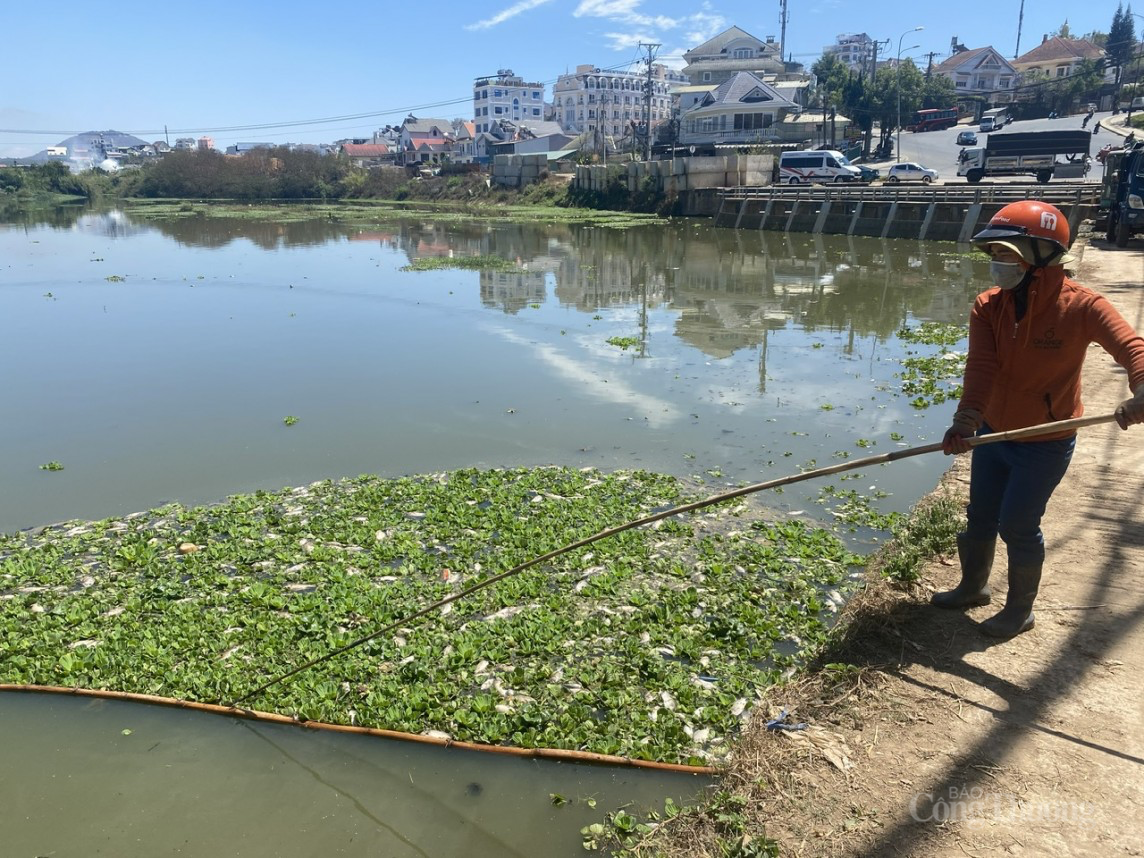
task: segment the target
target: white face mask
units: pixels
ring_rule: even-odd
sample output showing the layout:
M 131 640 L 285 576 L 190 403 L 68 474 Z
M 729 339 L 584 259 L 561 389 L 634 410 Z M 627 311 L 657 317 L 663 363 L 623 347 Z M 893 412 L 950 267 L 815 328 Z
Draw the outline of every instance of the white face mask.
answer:
M 990 261 L 990 275 L 997 286 L 1003 290 L 1009 290 L 1018 286 L 1025 277 L 1025 270 L 1020 263 L 1011 263 L 995 261 Z

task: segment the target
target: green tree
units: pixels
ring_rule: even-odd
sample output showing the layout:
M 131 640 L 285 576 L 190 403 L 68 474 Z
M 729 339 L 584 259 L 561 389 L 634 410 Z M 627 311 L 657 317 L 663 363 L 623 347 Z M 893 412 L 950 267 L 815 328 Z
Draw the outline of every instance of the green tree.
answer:
M 956 103 L 956 91 L 951 80 L 943 75 L 935 74 L 924 78 L 923 84 L 921 105 L 922 109 L 935 108 L 948 108 Z
M 817 84 L 815 98 L 817 106 L 825 104 L 829 106 L 839 105 L 850 74 L 848 67 L 842 62 L 834 52 L 826 52 L 812 65 L 812 73 L 817 77 Z
M 1067 20 L 1067 18 L 1058 29 L 1052 35 L 1065 39 L 1072 39 L 1074 38 Z
M 915 112 L 922 108 L 926 82 L 924 76 L 911 60 L 907 59 L 895 71 L 895 83 L 896 91 L 894 95 L 894 120 L 896 124 L 900 116 L 900 122 L 903 127 L 909 125 Z
M 813 106 L 820 110 L 824 118 L 824 142 L 828 134 L 826 118 L 829 112 L 831 118 L 838 112 L 846 113 L 843 108 L 844 91 L 851 75 L 846 65 L 840 61 L 835 53 L 826 51 L 812 67 L 812 71 L 818 80 L 813 99 Z
M 1103 79 L 1103 69 L 1101 61 L 1086 59 L 1079 63 L 1073 72 L 1062 81 L 1061 100 L 1053 106 L 1061 113 L 1068 111 L 1077 102 L 1089 102 L 1100 87 Z
M 1122 5 L 1118 5 L 1111 24 L 1105 48 L 1108 62 L 1116 67 L 1116 86 L 1119 91 L 1123 67 L 1130 62 L 1135 52 L 1136 38 L 1134 23 L 1130 5 L 1126 10 Z

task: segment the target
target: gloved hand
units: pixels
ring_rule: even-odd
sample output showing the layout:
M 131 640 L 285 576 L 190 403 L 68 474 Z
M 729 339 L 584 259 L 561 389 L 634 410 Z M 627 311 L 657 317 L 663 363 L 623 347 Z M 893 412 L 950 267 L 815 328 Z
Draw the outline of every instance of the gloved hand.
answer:
M 959 409 L 955 414 L 951 425 L 944 435 L 942 442 L 942 447 L 944 454 L 948 455 L 968 452 L 971 448 L 968 441 L 981 426 L 983 421 L 982 417 L 977 411 L 970 409 Z
M 1122 402 L 1115 412 L 1116 421 L 1122 430 L 1126 430 L 1130 425 L 1144 422 L 1144 386 L 1141 386 L 1134 396 Z

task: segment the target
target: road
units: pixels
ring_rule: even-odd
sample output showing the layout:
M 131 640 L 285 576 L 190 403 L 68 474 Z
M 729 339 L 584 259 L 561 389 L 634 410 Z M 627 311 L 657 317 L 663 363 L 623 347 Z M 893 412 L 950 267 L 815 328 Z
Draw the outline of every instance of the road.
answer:
M 938 171 L 940 184 L 966 184 L 967 179 L 957 176 L 957 156 L 962 147 L 955 144 L 957 133 L 966 129 L 977 131 L 977 123 L 962 123 L 953 128 L 922 133 L 902 132 L 900 138 L 901 161 L 913 161 Z M 1079 130 L 1085 114 L 1075 114 L 1054 120 L 1040 119 L 1018 121 L 1005 125 L 1001 133 L 1052 130 Z M 1104 144 L 1120 138 L 1103 128 L 1093 138 L 1089 154 L 1094 156 Z M 1102 176 L 1102 168 L 1094 161 L 1093 166 L 1085 178 L 1087 182 L 1100 183 Z M 865 162 L 872 166 L 878 168 L 884 177 L 888 167 L 899 161 L 897 157 L 886 160 Z M 985 178 L 984 183 L 1015 181 L 1029 182 L 1033 177 Z M 1097 120 L 1110 116 L 1108 112 L 1094 114 L 1087 127 L 1088 131 L 1093 128 Z M 983 145 L 989 134 L 978 132 L 978 146 Z

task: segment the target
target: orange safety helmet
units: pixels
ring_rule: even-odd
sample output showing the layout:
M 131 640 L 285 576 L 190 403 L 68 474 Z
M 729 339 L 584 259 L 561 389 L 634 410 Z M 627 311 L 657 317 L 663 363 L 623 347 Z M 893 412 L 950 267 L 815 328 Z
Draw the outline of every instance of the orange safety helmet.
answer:
M 1068 251 L 1070 235 L 1067 219 L 1057 207 L 1044 202 L 1033 200 L 1023 200 L 1003 207 L 993 217 L 985 229 L 973 236 L 972 242 L 982 245 L 993 243 L 1003 244 L 1017 251 L 1026 262 L 1035 267 L 1062 264 Z

